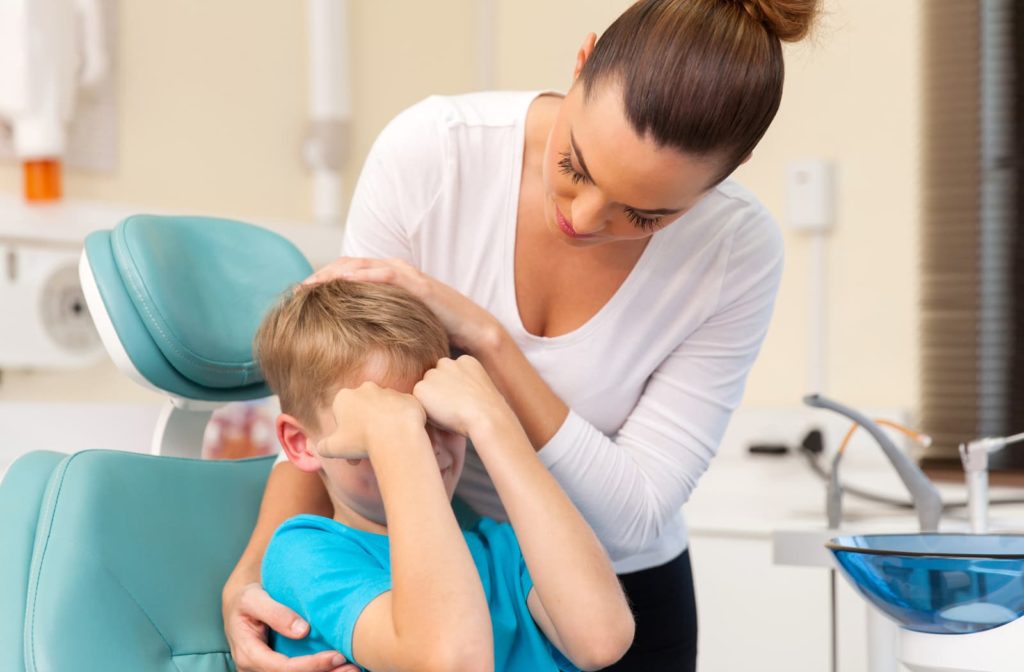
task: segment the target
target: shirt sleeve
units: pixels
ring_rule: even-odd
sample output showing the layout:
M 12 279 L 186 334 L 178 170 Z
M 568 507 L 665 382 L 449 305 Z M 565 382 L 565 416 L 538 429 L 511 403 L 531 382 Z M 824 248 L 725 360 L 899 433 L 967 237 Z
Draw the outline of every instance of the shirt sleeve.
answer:
M 348 256 L 380 258 L 398 258 L 419 266 L 410 241 L 428 211 L 441 192 L 449 159 L 444 111 L 440 98 L 428 98 L 400 113 L 382 131 L 375 141 L 366 159 L 355 189 L 347 218 L 341 254 Z
M 677 515 L 716 452 L 732 412 L 740 402 L 747 377 L 766 334 L 781 276 L 783 253 L 781 234 L 767 213 L 734 233 L 716 308 L 709 318 L 683 341 L 654 371 L 635 407 L 615 436 L 607 436 L 571 410 L 556 435 L 539 451 L 539 456 L 570 496 L 615 561 L 643 551 L 659 536 L 665 524 Z
M 320 640 L 352 661 L 352 637 L 356 623 L 365 607 L 378 596 L 392 589 L 390 571 L 378 563 L 366 552 L 343 537 L 315 527 L 288 524 L 276 533 L 268 547 L 262 566 L 263 587 L 273 599 L 291 608 L 310 624 L 309 638 Z

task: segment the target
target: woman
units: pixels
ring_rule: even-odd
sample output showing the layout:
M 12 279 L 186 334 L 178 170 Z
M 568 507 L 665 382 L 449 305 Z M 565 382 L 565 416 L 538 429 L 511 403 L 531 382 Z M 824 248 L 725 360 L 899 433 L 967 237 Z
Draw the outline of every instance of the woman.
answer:
M 598 41 L 590 34 L 578 53 L 572 87 L 564 97 L 553 94 L 484 93 L 452 98 L 433 97 L 403 112 L 381 133 L 367 160 L 350 209 L 343 257 L 306 280 L 313 283 L 337 277 L 401 285 L 423 299 L 441 318 L 457 346 L 480 360 L 507 397 L 542 459 L 583 513 L 612 557 L 638 617 L 635 644 L 613 670 L 693 670 L 696 658 L 696 611 L 682 507 L 714 453 L 767 330 L 781 271 L 782 242 L 772 218 L 753 196 L 726 178 L 748 158 L 778 110 L 784 75 L 780 41 L 803 38 L 817 10 L 817 0 L 642 0 L 625 12 Z M 265 624 L 285 634 L 302 636 L 306 627 L 285 607 L 271 603 L 258 584 L 260 559 L 270 533 L 291 514 L 329 510 L 320 483 L 284 465 L 273 471 L 251 543 L 224 590 L 224 623 L 241 670 L 329 670 L 343 663 L 327 654 L 284 662 L 264 646 Z M 468 457 L 459 496 L 484 515 L 502 517 L 500 506 L 480 465 Z

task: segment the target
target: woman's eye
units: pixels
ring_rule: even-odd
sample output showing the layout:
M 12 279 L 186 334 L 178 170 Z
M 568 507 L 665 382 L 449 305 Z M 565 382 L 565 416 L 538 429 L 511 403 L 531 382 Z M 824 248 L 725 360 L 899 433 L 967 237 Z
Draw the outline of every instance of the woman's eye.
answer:
M 632 223 L 637 228 L 644 231 L 649 231 L 654 229 L 661 220 L 661 216 L 650 218 L 639 215 L 636 211 L 627 208 L 626 213 L 627 217 Z
M 560 172 L 569 176 L 574 184 L 578 184 L 582 182 L 587 183 L 591 182 L 588 176 L 578 171 L 573 167 L 569 152 L 561 152 L 558 164 Z M 660 217 L 645 217 L 631 209 L 626 209 L 625 212 L 627 217 L 636 228 L 645 231 L 650 231 L 657 227 L 662 218 Z
M 575 170 L 571 163 L 570 154 L 567 152 L 560 153 L 561 158 L 558 163 L 559 168 L 561 173 L 569 175 L 574 185 L 583 182 L 590 182 L 589 178 L 585 175 Z

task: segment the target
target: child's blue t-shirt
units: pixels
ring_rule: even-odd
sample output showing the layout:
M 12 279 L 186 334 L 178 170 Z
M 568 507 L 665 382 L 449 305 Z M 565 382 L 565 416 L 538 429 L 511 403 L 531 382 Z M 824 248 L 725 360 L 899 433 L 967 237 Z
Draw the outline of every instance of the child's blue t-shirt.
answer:
M 321 516 L 300 515 L 285 522 L 275 533 L 264 556 L 262 574 L 263 587 L 273 599 L 291 608 L 310 624 L 310 634 L 300 641 L 278 636 L 274 638 L 274 649 L 290 657 L 336 649 L 353 663 L 352 638 L 355 625 L 362 611 L 372 600 L 392 587 L 388 536 L 358 530 Z M 462 532 L 480 575 L 489 608 L 493 631 L 496 672 L 577 672 L 577 668 L 548 640 L 533 620 L 527 605 L 527 598 L 533 584 L 511 525 L 483 518 L 475 527 Z

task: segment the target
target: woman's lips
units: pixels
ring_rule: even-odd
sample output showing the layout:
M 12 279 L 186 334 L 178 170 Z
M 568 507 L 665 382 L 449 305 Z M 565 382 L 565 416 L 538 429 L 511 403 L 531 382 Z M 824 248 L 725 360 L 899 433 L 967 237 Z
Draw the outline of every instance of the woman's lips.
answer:
M 556 220 L 560 229 L 568 236 L 572 238 L 585 238 L 590 237 L 591 234 L 581 234 L 577 233 L 568 220 L 566 220 L 560 211 L 557 206 L 555 206 L 556 216 Z

